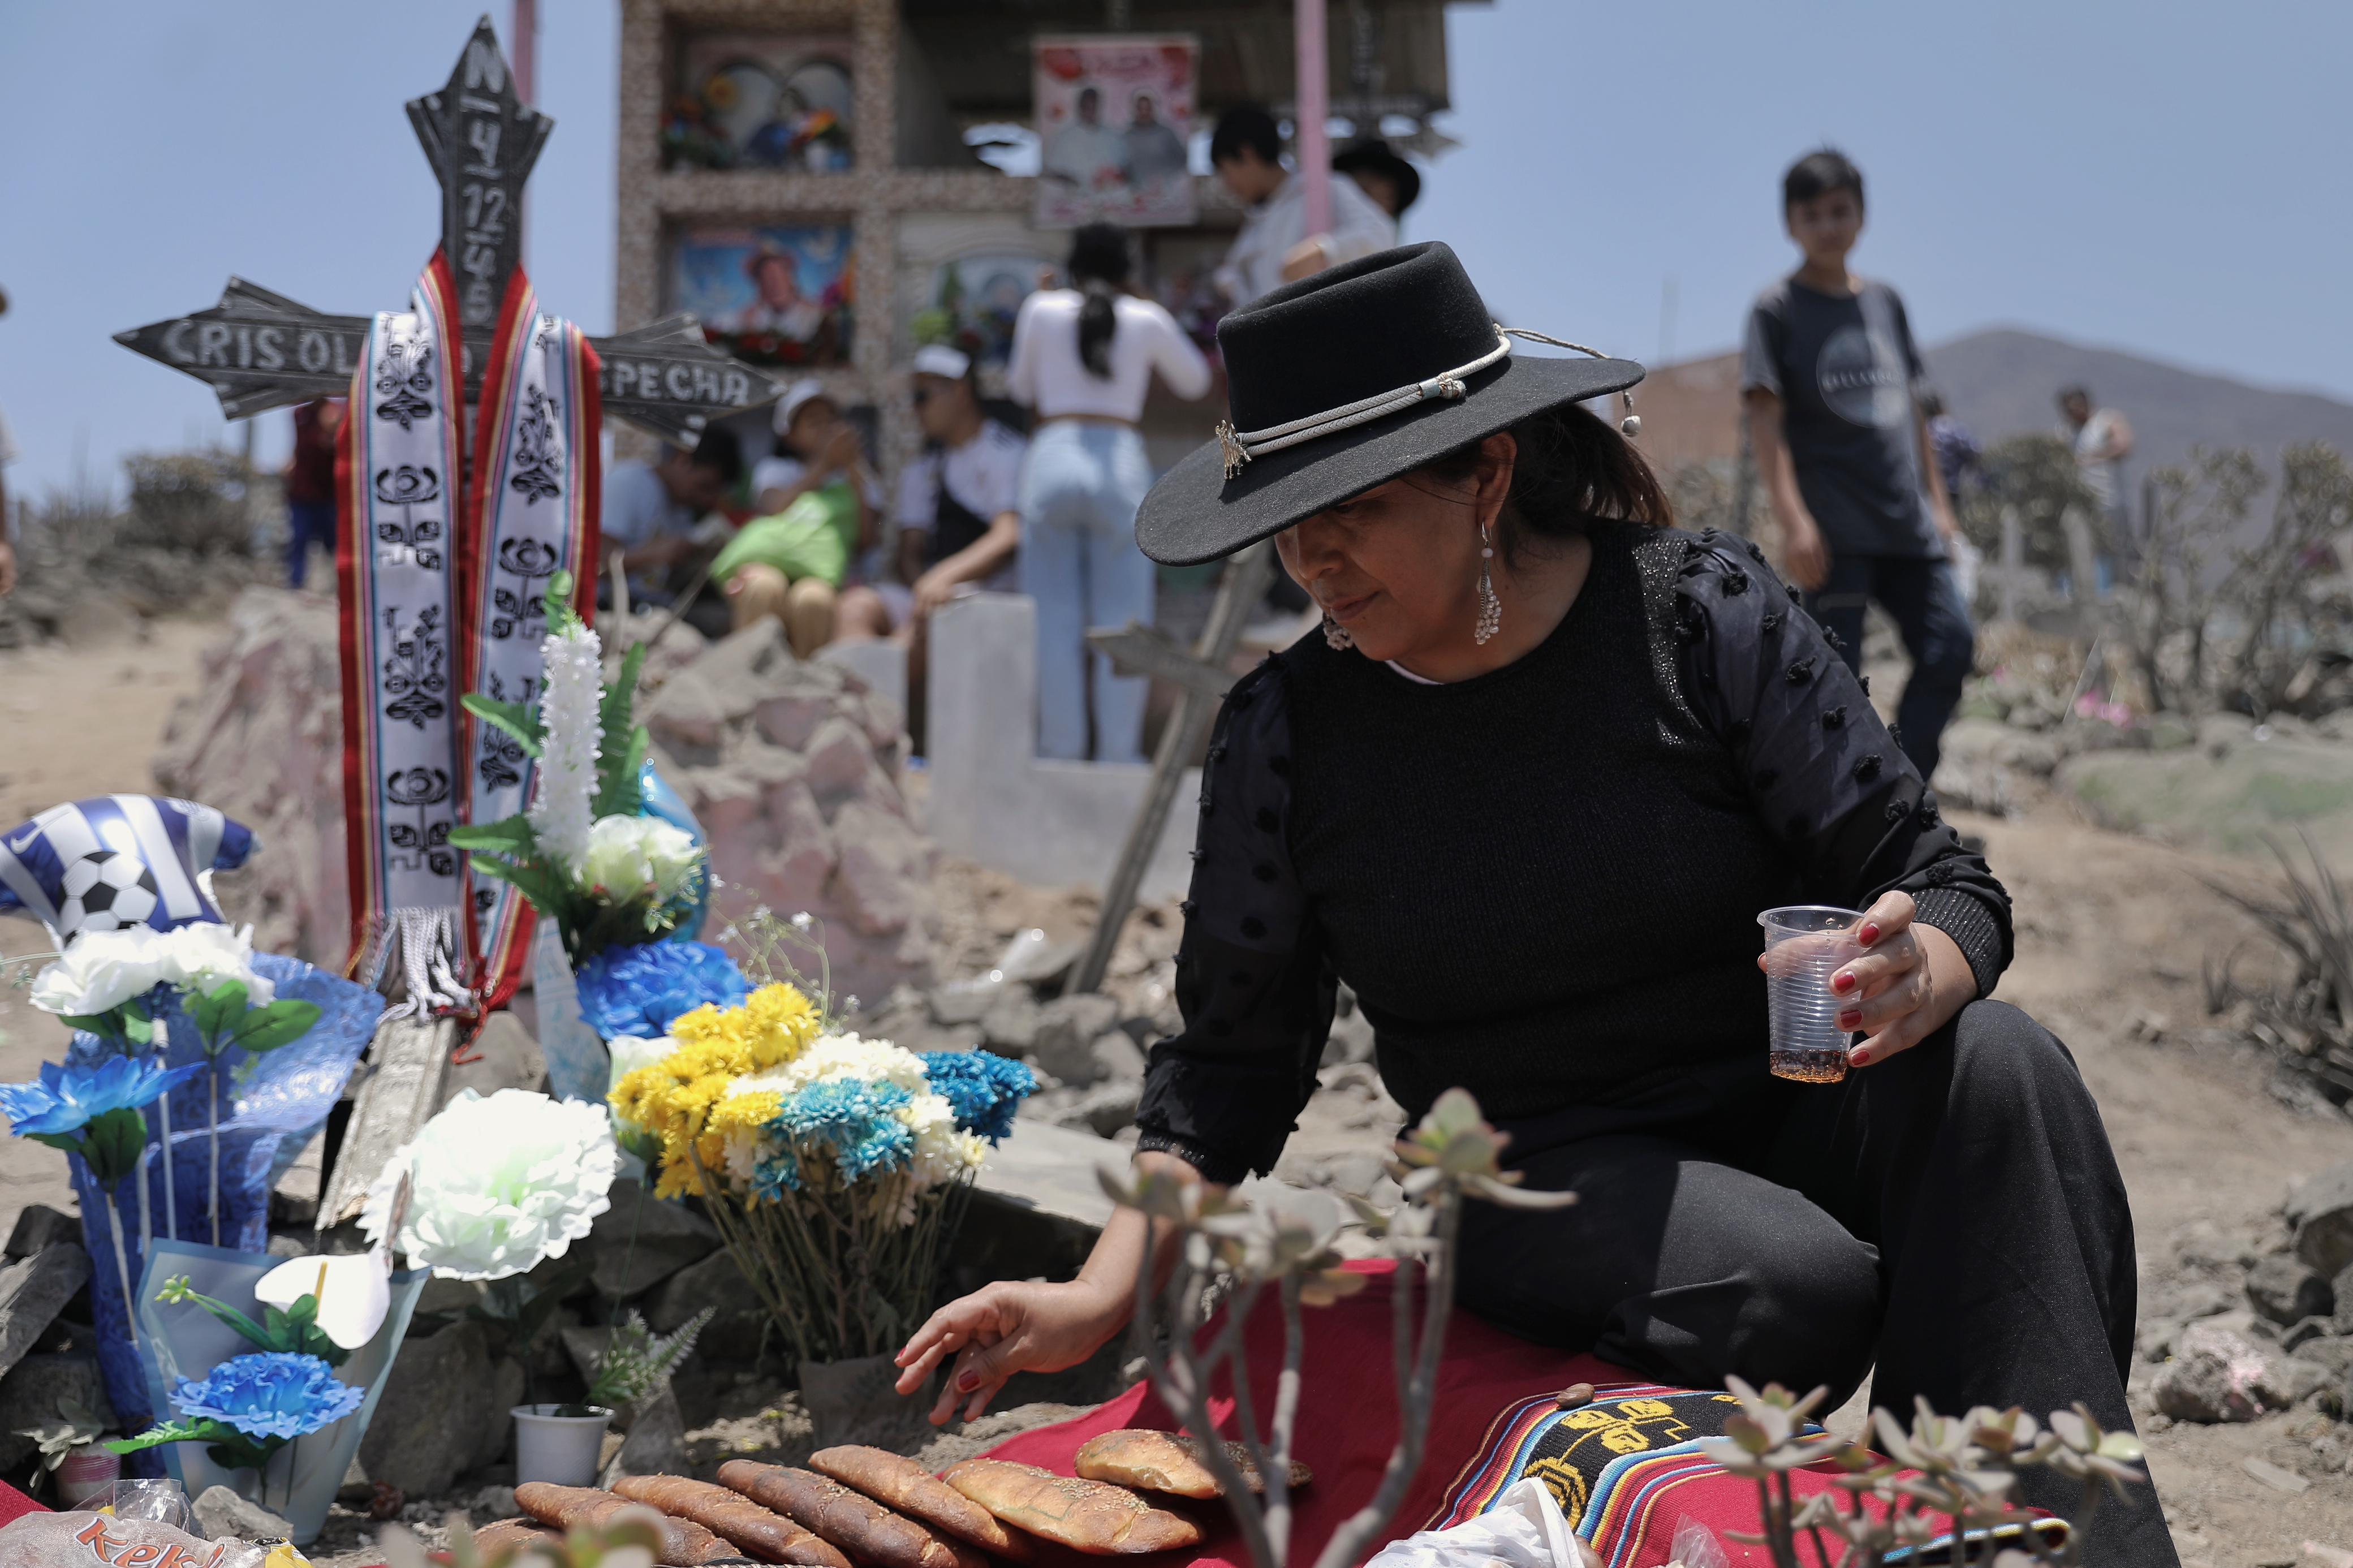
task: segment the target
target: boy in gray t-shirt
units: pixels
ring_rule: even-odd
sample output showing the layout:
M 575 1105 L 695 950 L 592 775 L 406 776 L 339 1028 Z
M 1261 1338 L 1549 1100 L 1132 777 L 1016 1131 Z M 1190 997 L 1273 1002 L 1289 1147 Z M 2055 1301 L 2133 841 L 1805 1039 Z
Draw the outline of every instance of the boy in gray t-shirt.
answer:
M 1901 299 L 1887 285 L 1852 276 L 1845 265 L 1863 224 L 1862 176 L 1844 156 L 1825 149 L 1799 161 L 1784 178 L 1785 221 L 1805 260 L 1796 272 L 1762 291 L 1752 309 L 1745 339 L 1741 380 L 1753 453 L 1781 532 L 1783 569 L 1807 595 L 1807 606 L 1859 671 L 1865 610 L 1876 599 L 1899 626 L 1914 667 L 1894 720 L 1900 742 L 1925 779 L 1935 773 L 1942 731 L 1957 707 L 1974 657 L 1972 630 L 1946 555 L 1956 529 L 1916 396 L 1924 373 Z

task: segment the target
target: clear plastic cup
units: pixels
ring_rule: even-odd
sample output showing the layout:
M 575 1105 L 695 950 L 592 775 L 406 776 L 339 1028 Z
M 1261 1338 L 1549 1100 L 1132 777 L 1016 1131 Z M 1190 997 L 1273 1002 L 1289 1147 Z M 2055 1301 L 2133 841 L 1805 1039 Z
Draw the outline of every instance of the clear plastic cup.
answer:
M 1844 1001 L 1830 988 L 1833 973 L 1863 952 L 1854 931 L 1863 918 L 1860 911 L 1826 906 L 1794 906 L 1766 910 L 1757 918 L 1764 931 L 1768 994 L 1770 1069 L 1775 1076 L 1806 1083 L 1834 1083 L 1842 1079 L 1848 1068 L 1850 1031 L 1839 1027 L 1836 1019 Z

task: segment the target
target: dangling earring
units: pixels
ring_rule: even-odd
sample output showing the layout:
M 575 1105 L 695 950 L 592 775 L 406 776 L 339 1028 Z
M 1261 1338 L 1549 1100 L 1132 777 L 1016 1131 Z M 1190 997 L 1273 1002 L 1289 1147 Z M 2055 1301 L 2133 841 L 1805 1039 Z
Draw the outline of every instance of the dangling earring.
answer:
M 1500 631 L 1502 607 L 1492 581 L 1491 567 L 1493 552 L 1489 525 L 1482 522 L 1480 531 L 1482 542 L 1482 564 L 1478 586 L 1479 613 L 1474 626 L 1474 643 L 1483 646 Z
M 1323 617 L 1322 629 L 1327 646 L 1335 650 L 1343 651 L 1352 649 L 1355 646 L 1353 637 L 1346 628 L 1326 613 Z

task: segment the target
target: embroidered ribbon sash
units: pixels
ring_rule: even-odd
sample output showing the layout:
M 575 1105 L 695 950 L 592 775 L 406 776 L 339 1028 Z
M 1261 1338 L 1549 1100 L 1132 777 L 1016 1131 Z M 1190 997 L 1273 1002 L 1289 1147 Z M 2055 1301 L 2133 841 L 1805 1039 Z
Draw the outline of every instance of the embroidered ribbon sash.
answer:
M 342 437 L 338 570 L 344 734 L 344 786 L 354 973 L 372 984 L 397 957 L 412 1011 L 473 1013 L 500 1004 L 515 989 L 530 933 L 528 907 L 503 885 L 472 889 L 464 856 L 448 843 L 457 821 L 491 821 L 521 809 L 531 790 L 533 765 L 503 734 L 464 717 L 458 698 L 470 689 L 526 702 L 536 695 L 541 595 L 556 570 L 575 571 L 584 616 L 593 612 L 594 575 L 577 568 L 595 555 L 600 417 L 596 354 L 572 323 L 539 314 L 528 279 L 514 274 L 491 342 L 469 474 L 454 288 L 446 258 L 438 252 L 418 282 L 410 310 L 375 316 Z

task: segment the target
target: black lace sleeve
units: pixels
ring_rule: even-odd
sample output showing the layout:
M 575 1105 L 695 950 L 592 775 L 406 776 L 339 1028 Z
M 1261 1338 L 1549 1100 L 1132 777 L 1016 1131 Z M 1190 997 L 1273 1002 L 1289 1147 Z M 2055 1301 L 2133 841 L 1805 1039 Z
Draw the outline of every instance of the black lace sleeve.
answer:
M 1153 1049 L 1138 1113 L 1139 1148 L 1173 1151 L 1213 1181 L 1228 1184 L 1271 1169 L 1315 1085 L 1315 1071 L 1331 1026 L 1336 987 L 1287 853 L 1289 727 L 1281 671 L 1271 659 L 1237 684 L 1227 696 L 1206 758 L 1194 868 L 1176 965 L 1176 995 L 1186 1027 Z
M 1971 964 L 1981 996 L 1989 994 L 2013 952 L 2009 896 L 1980 858 L 1964 849 L 1956 832 L 1941 822 L 1934 797 L 1873 708 L 1862 686 L 1752 545 L 1712 532 L 1691 544 L 1683 568 L 1676 605 L 1684 688 L 1694 709 L 1733 753 L 1761 817 L 1799 858 L 1812 899 L 1859 909 L 1889 889 L 1901 889 L 1915 897 L 1920 921 L 1951 935 Z

